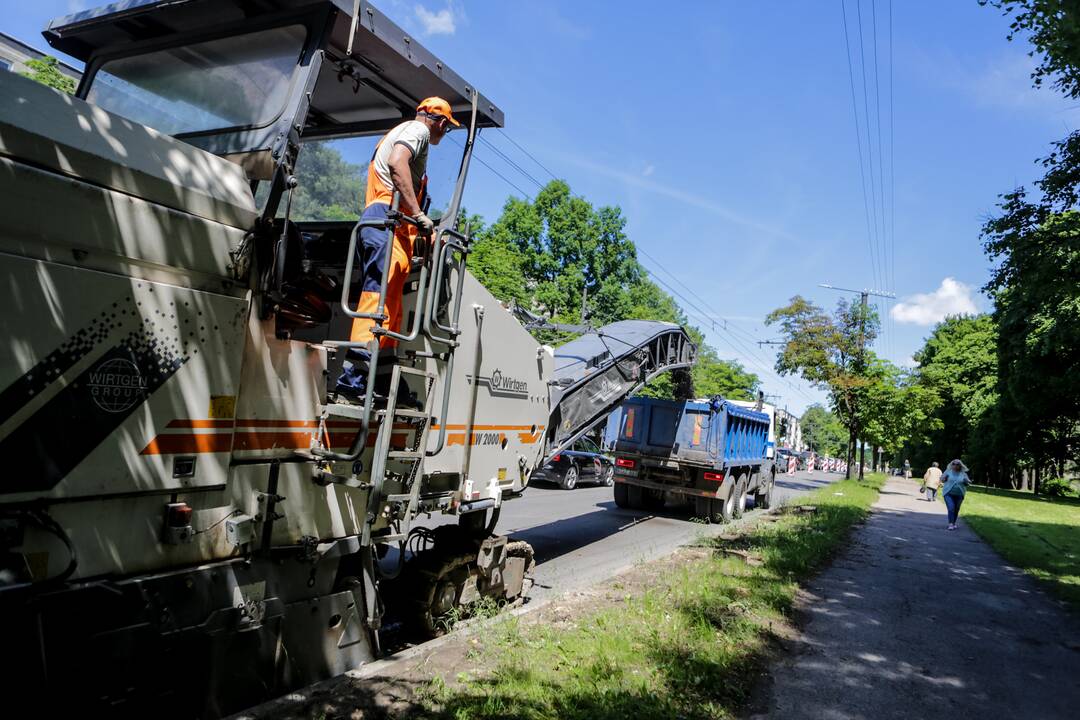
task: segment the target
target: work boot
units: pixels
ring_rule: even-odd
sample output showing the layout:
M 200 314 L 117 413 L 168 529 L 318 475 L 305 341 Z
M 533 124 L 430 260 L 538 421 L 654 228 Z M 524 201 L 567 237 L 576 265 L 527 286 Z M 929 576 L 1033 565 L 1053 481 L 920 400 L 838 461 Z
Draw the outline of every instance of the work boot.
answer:
M 370 367 L 370 353 L 364 350 L 350 349 L 343 364 L 342 373 L 337 382 L 335 390 L 338 400 L 359 405 L 365 401 L 366 385 Z M 389 369 L 394 361 L 393 355 L 381 357 L 380 367 L 385 369 L 376 373 L 373 399 L 378 404 L 385 404 L 389 395 L 391 375 Z M 399 382 L 397 397 L 397 406 L 402 408 L 421 409 L 422 405 L 403 377 Z
M 335 388 L 335 392 L 339 400 L 354 403 L 363 403 L 366 392 L 366 386 L 370 363 L 370 353 L 365 350 L 350 348 L 347 352 L 342 368 L 342 372 L 337 381 Z
M 414 409 L 421 409 L 422 405 L 418 400 L 416 395 L 409 387 L 405 377 L 401 377 L 399 381 L 396 404 L 397 408 Z M 391 372 L 378 372 L 375 381 L 374 392 L 376 400 L 383 403 L 387 401 L 390 392 Z

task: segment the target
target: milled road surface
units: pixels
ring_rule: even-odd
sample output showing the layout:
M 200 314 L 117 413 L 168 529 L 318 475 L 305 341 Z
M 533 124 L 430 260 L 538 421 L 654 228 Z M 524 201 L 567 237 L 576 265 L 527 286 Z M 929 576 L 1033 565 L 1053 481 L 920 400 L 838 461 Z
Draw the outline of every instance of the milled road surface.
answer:
M 631 564 L 663 556 L 699 536 L 721 532 L 723 526 L 691 522 L 689 508 L 670 507 L 659 513 L 621 509 L 614 505 L 612 488 L 583 486 L 565 492 L 554 485 L 538 485 L 527 488 L 523 496 L 504 504 L 496 532 L 530 542 L 536 554 L 537 566 L 533 574 L 535 585 L 528 595 L 533 601 L 553 592 L 557 594 L 603 580 Z M 812 476 L 802 471 L 793 476 L 778 476 L 774 492 L 774 503 L 781 504 L 802 493 L 841 479 L 842 475 L 817 471 Z
M 887 484 L 868 522 L 856 532 L 847 551 L 809 585 L 801 606 L 807 620 L 795 650 L 773 668 L 768 717 L 825 720 L 913 718 L 1080 718 L 1080 624 L 1020 571 L 1010 567 L 964 524 L 962 508 L 959 531 L 947 532 L 944 504 L 923 501 L 914 482 L 894 478 Z

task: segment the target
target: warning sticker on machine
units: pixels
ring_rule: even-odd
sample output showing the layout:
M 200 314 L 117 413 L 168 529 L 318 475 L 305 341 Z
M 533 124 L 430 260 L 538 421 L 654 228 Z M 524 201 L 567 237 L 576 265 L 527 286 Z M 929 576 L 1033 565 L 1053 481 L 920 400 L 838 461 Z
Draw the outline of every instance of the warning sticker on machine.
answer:
M 235 417 L 236 399 L 235 395 L 211 395 L 210 400 L 208 414 L 209 419 L 231 419 Z

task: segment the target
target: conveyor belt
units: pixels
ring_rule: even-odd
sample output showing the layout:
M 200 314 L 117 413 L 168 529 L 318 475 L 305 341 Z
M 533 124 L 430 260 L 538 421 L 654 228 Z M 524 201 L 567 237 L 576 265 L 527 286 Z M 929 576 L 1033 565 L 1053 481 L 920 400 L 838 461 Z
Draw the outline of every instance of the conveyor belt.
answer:
M 627 320 L 610 324 L 587 333 L 555 350 L 554 378 L 552 384 L 552 406 L 548 440 L 548 456 L 559 452 L 605 418 L 627 398 L 648 381 L 661 373 L 692 366 L 696 357 L 696 348 L 683 328 L 678 325 L 655 321 Z

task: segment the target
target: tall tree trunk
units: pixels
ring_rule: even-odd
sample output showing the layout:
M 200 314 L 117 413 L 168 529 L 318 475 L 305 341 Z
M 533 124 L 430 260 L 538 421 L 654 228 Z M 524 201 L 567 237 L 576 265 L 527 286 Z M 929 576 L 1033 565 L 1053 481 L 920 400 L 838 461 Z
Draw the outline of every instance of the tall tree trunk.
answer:
M 1034 479 L 1033 492 L 1035 495 L 1039 495 L 1041 490 L 1042 470 L 1042 464 L 1036 463 L 1034 471 Z
M 864 479 L 865 453 L 866 448 L 865 445 L 865 440 L 863 440 L 860 445 L 859 477 L 859 480 L 861 483 Z
M 854 423 L 849 425 L 849 439 L 846 457 L 846 468 L 845 479 L 851 479 L 852 475 L 852 471 L 854 464 L 854 451 L 856 440 L 856 429 Z

